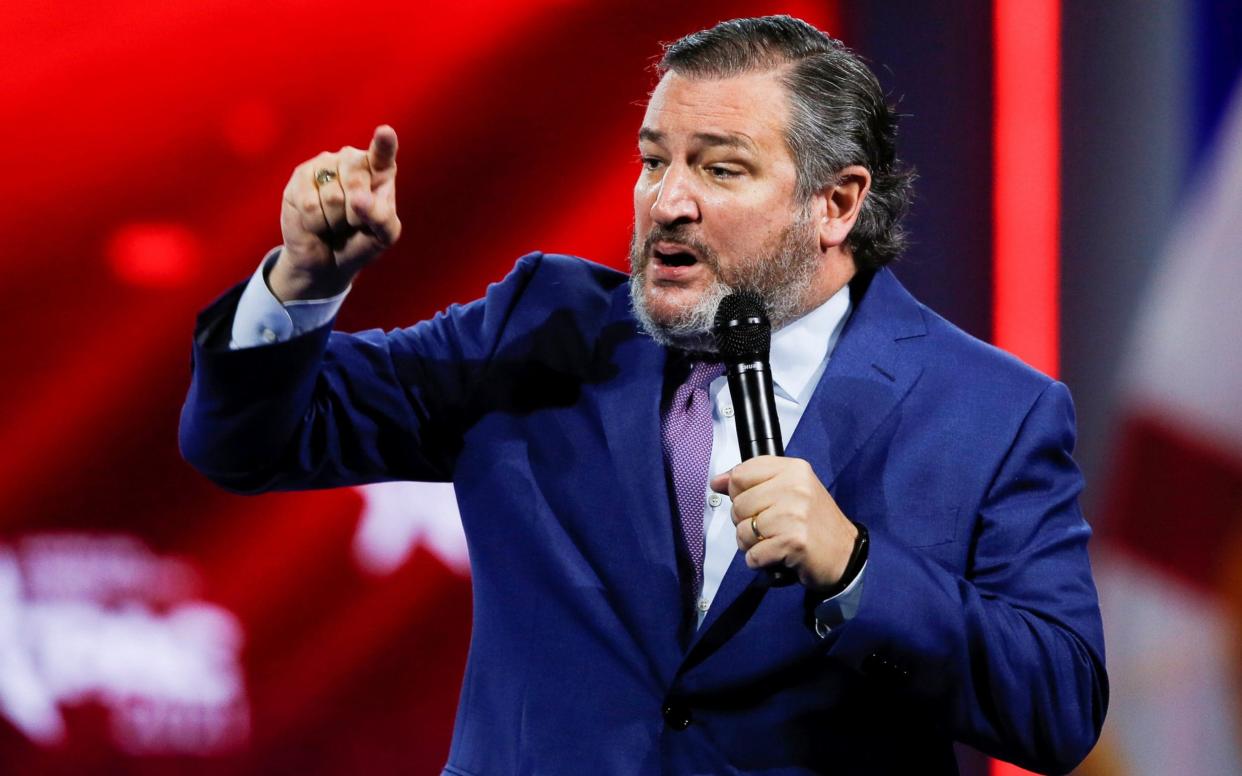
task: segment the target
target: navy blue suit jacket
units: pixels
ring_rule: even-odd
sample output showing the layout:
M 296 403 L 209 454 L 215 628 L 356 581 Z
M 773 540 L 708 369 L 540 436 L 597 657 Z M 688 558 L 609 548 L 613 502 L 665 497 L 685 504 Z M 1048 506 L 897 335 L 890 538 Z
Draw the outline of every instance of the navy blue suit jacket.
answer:
M 686 634 L 669 495 L 662 463 L 659 416 L 666 352 L 640 331 L 630 310 L 625 275 L 572 257 L 531 254 L 481 299 L 404 330 L 347 335 L 320 329 L 285 343 L 231 352 L 224 347 L 237 289 L 203 314 L 196 338 L 193 379 L 182 417 L 181 442 L 185 457 L 220 485 L 239 491 L 331 487 L 394 479 L 454 481 L 471 554 L 475 605 L 471 648 L 446 773 L 473 776 L 513 774 L 955 773 L 954 739 L 1040 771 L 1069 770 L 1098 737 L 1107 699 L 1101 624 L 1086 548 L 1089 532 L 1076 503 L 1083 482 L 1070 454 L 1074 439 L 1073 411 L 1066 388 L 965 334 L 915 301 L 887 269 L 853 282 L 854 311 L 787 451 L 810 462 L 846 515 L 869 526 L 872 545 L 858 614 L 822 639 L 813 631 L 802 587 L 772 588 L 737 555 L 700 629 Z

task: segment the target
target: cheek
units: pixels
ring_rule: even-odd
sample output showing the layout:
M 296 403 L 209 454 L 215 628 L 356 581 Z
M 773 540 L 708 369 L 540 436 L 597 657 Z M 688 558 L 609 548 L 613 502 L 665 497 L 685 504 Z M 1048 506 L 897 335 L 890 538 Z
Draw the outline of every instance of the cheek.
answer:
M 635 224 L 646 223 L 650 221 L 650 211 L 652 204 L 652 187 L 648 184 L 640 177 L 633 189 L 633 201 Z
M 736 203 L 721 203 L 714 206 L 710 212 L 712 232 L 716 235 L 722 245 L 730 244 L 742 247 L 761 244 L 769 237 L 773 229 L 774 216 L 781 211 L 775 205 L 771 206 L 748 204 L 744 207 Z
M 783 211 L 774 208 L 769 212 L 741 214 L 732 219 L 720 219 L 721 249 L 738 262 L 745 263 L 755 261 L 759 256 L 766 255 L 781 238 L 786 223 L 776 221 L 772 216 Z

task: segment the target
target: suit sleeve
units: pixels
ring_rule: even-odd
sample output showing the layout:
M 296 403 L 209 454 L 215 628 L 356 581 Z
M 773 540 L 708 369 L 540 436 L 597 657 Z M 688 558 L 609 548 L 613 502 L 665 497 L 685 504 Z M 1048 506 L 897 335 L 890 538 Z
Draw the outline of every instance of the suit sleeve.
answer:
M 229 351 L 227 341 L 241 285 L 223 296 L 200 315 L 193 347 L 191 385 L 182 411 L 179 436 L 182 453 L 188 462 L 219 485 L 238 492 L 334 487 L 397 479 L 444 481 L 450 479 L 473 392 L 499 341 L 510 312 L 541 263 L 542 254 L 526 255 L 504 280 L 491 286 L 484 298 L 466 305 L 455 305 L 427 321 L 405 329 L 344 334 L 331 331 L 330 325 L 270 346 Z
M 993 480 L 978 515 L 970 570 L 964 579 L 879 532 L 873 532 L 866 582 L 856 616 L 834 632 L 830 652 L 910 701 L 926 705 L 950 726 L 953 736 L 985 752 L 1042 772 L 1066 772 L 1083 759 L 1097 740 L 1107 706 L 1108 688 L 1104 663 L 1102 625 L 1086 547 L 1090 531 L 1077 505 L 1083 479 L 1071 457 L 1075 423 L 1069 393 L 1061 383 L 1050 383 L 1032 405 Z

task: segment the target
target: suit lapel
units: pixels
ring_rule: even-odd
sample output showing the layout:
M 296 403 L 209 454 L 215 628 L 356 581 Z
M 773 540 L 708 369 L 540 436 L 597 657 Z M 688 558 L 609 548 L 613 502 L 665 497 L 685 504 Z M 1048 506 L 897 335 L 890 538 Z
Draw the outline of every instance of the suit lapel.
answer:
M 917 303 L 888 270 L 881 270 L 869 278 L 861 278 L 850 285 L 854 310 L 787 448 L 786 455 L 808 460 L 822 483 L 831 493 L 838 477 L 882 422 L 909 392 L 922 372 L 922 364 L 902 354 L 901 340 L 925 335 L 927 329 Z M 767 574 L 749 569 L 742 553 L 736 553 L 705 618 L 689 648 L 692 654 L 701 642 L 706 647 L 721 640 L 718 633 L 711 640 L 704 637 L 719 623 L 726 628 L 742 625 L 731 617 L 722 622 L 722 615 L 750 590 L 744 598 L 757 604 L 755 589 L 768 586 Z
M 787 455 L 808 459 L 823 484 L 831 491 L 838 477 L 884 420 L 906 396 L 922 372 L 922 364 L 911 358 L 903 358 L 901 340 L 926 335 L 925 323 L 915 301 L 886 269 L 873 276 L 869 288 L 852 293 L 863 294 L 815 391 L 788 447 Z
M 601 420 L 622 489 L 620 496 L 626 499 L 631 523 L 648 561 L 668 571 L 667 577 L 672 580 L 671 600 L 678 601 L 676 556 L 673 541 L 671 510 L 663 460 L 660 427 L 660 401 L 663 387 L 666 351 L 642 331 L 630 312 L 628 290 L 624 285 L 614 294 L 606 345 L 599 356 L 617 376 L 600 384 L 599 396 Z

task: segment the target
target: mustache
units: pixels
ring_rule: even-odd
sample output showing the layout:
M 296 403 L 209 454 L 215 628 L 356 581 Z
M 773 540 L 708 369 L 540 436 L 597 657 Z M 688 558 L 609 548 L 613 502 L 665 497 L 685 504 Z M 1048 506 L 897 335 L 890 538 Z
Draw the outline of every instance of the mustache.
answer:
M 702 261 L 714 270 L 720 270 L 717 255 L 713 249 L 699 239 L 687 228 L 683 226 L 667 227 L 656 224 L 652 227 L 644 240 L 641 255 L 643 266 L 647 263 L 652 255 L 654 243 L 662 241 L 674 242 L 684 245 L 692 249 Z

